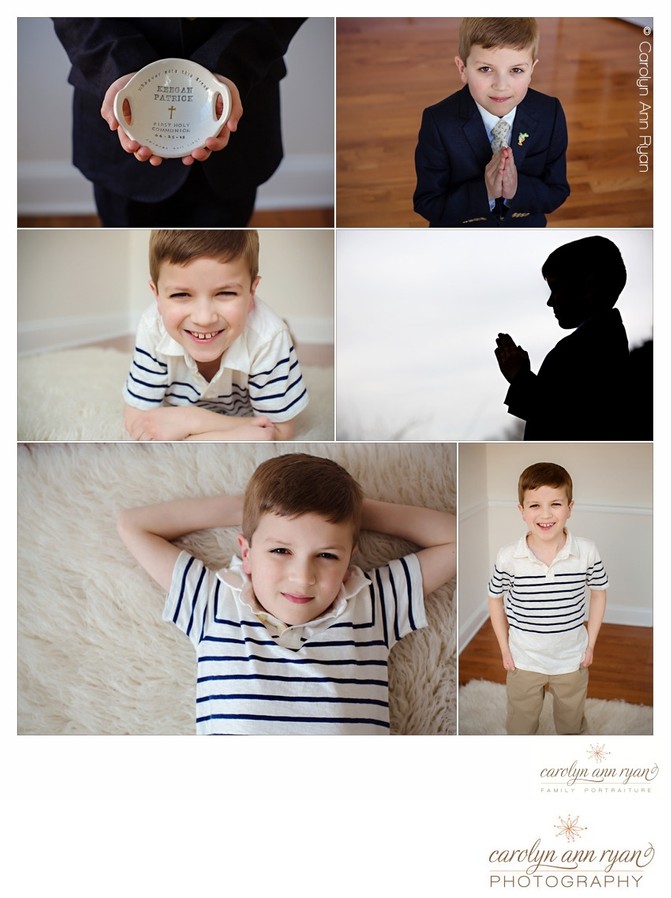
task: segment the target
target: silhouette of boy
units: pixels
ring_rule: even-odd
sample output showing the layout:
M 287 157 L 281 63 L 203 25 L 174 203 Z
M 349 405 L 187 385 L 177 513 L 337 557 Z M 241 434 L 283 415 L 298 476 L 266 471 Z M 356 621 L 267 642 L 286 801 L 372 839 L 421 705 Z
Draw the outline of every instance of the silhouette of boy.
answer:
M 630 409 L 627 400 L 629 356 L 627 335 L 619 312 L 613 308 L 626 282 L 626 269 L 619 250 L 613 242 L 601 236 L 591 236 L 561 246 L 551 253 L 541 269 L 551 291 L 547 304 L 552 308 L 560 327 L 574 332 L 560 341 L 546 356 L 537 374 L 532 373 L 528 353 L 505 332 L 498 335 L 495 353 L 501 371 L 510 385 L 505 401 L 509 413 L 526 421 L 524 440 L 611 440 L 628 438 Z

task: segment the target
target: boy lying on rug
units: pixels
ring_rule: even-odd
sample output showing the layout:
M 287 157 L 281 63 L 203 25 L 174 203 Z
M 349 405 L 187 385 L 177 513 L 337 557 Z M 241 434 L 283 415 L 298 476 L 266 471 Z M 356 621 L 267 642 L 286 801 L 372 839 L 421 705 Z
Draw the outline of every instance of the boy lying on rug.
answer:
M 124 390 L 126 431 L 136 440 L 282 440 L 292 439 L 295 417 L 307 406 L 308 395 L 288 329 L 284 321 L 257 298 L 259 243 L 258 233 L 252 230 L 158 231 L 151 232 L 149 251 L 151 285 L 156 301 L 140 319 L 134 355 Z
M 174 623 L 190 638 L 197 652 L 196 732 L 203 734 L 389 734 L 387 664 L 392 645 L 409 633 L 426 625 L 423 597 L 455 576 L 455 517 L 450 513 L 365 499 L 358 483 L 337 462 L 306 454 L 286 454 L 262 462 L 252 476 L 244 496 L 186 499 L 122 511 L 117 524 L 126 546 L 145 569 L 168 592 L 163 618 Z M 215 571 L 171 542 L 201 528 L 240 526 L 241 558 L 234 558 L 229 569 Z M 420 550 L 365 574 L 351 562 L 361 527 L 411 540 Z

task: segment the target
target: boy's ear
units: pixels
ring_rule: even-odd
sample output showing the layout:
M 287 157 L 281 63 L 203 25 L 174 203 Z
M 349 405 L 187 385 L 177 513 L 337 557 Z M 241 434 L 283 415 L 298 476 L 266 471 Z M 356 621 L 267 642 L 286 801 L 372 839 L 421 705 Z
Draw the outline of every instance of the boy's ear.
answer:
M 149 283 L 150 288 L 155 298 L 158 299 L 158 292 L 157 288 L 155 284 L 151 279 Z
M 239 534 L 237 538 L 238 544 L 241 550 L 241 555 L 243 563 L 243 569 L 247 575 L 251 575 L 249 560 L 250 543 L 243 534 Z
M 454 60 L 460 76 L 462 83 L 467 84 L 466 66 L 464 62 L 459 56 L 455 56 Z
M 258 274 L 257 276 L 252 282 L 250 290 L 251 295 L 252 299 L 254 299 L 256 291 L 260 282 L 261 278 Z
M 530 77 L 533 72 L 539 60 L 537 57 L 533 62 L 531 68 L 530 73 Z

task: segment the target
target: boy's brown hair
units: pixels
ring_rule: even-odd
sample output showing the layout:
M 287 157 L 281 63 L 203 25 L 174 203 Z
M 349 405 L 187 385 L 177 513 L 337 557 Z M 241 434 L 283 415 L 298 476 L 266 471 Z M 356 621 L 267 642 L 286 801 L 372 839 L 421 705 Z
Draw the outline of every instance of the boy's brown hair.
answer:
M 465 64 L 473 45 L 478 45 L 486 49 L 502 47 L 508 47 L 519 50 L 530 48 L 533 61 L 537 59 L 539 40 L 539 30 L 537 20 L 533 18 L 463 18 L 460 25 L 459 38 L 459 56 Z
M 152 230 L 149 243 L 149 264 L 151 280 L 154 284 L 158 283 L 160 267 L 163 262 L 179 265 L 185 265 L 198 258 L 212 258 L 222 262 L 230 262 L 240 258 L 244 259 L 248 266 L 252 283 L 258 274 L 259 258 L 259 239 L 257 230 Z
M 282 455 L 268 460 L 259 465 L 252 476 L 245 491 L 242 530 L 243 534 L 250 544 L 262 514 L 270 513 L 291 518 L 310 513 L 319 514 L 332 523 L 351 522 L 353 531 L 353 546 L 357 542 L 360 529 L 363 492 L 360 486 L 344 468 L 332 460 L 303 453 Z
M 560 465 L 549 462 L 540 462 L 527 467 L 519 477 L 518 490 L 519 504 L 523 505 L 526 491 L 538 489 L 543 486 L 547 486 L 558 489 L 565 488 L 569 505 L 573 501 L 572 490 L 572 479 L 568 472 Z

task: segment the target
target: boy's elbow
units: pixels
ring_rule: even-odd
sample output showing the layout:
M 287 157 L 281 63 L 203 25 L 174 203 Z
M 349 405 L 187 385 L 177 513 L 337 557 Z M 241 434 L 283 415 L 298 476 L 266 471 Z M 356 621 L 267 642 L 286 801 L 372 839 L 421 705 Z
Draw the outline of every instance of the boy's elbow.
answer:
M 290 420 L 291 421 L 277 423 L 275 424 L 276 432 L 276 441 L 286 441 L 294 439 L 295 429 L 294 419 Z
M 117 532 L 124 543 L 127 543 L 127 537 L 130 527 L 131 515 L 132 509 L 122 509 L 117 513 L 116 520 L 116 524 Z

